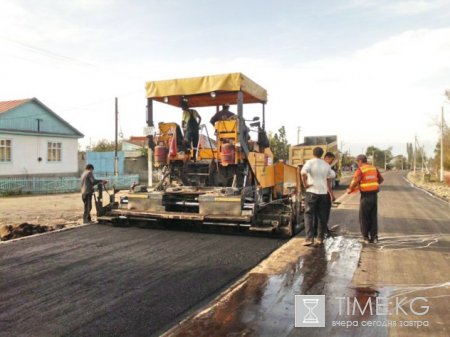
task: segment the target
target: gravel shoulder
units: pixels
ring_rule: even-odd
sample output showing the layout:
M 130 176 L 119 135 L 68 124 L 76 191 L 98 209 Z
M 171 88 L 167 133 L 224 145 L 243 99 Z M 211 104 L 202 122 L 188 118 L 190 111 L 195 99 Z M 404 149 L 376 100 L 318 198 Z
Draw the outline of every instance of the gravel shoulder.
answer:
M 407 175 L 407 178 L 410 182 L 419 187 L 426 190 L 436 196 L 446 201 L 450 202 L 450 187 L 443 182 L 442 183 L 437 181 L 432 177 L 430 182 L 424 181 L 423 174 L 419 172 L 415 173 L 410 171 Z

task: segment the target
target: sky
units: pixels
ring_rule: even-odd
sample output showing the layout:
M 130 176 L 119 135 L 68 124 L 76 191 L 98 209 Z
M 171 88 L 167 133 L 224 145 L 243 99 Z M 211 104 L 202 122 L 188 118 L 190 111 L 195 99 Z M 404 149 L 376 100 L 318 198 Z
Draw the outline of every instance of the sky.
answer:
M 297 144 L 298 128 L 301 143 L 304 136 L 337 134 L 343 151 L 356 155 L 371 145 L 384 149 L 392 146 L 395 154 L 406 154 L 406 143 L 416 139 L 431 156 L 439 137 L 436 122 L 443 105 L 446 119 L 450 121 L 450 102 L 443 93 L 450 88 L 450 2 L 446 0 L 315 0 L 216 1 L 208 0 L 39 0 L 2 0 L 0 7 L 0 101 L 36 97 L 86 136 L 79 141 L 81 149 L 103 138 L 114 140 L 114 98 L 118 96 L 120 136 L 142 135 L 145 124 L 145 82 L 149 81 L 235 72 L 241 72 L 268 90 L 269 99 L 266 109 L 266 128 L 273 133 L 285 125 L 290 143 Z M 155 121 L 177 121 L 182 118 L 179 109 L 155 103 Z M 244 114 L 249 117 L 260 114 L 260 106 L 244 107 Z M 206 122 L 214 112 L 212 108 L 199 110 Z

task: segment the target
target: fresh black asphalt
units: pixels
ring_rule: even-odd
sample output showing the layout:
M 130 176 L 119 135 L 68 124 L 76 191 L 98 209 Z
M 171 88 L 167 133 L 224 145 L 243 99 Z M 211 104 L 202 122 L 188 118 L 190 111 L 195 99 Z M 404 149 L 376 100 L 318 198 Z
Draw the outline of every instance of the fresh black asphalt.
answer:
M 58 232 L 0 245 L 0 336 L 31 336 L 35 337 L 68 336 L 146 336 L 157 335 L 214 296 L 282 244 L 284 240 L 269 238 L 185 232 L 137 228 L 124 228 L 96 225 L 90 225 L 71 230 Z

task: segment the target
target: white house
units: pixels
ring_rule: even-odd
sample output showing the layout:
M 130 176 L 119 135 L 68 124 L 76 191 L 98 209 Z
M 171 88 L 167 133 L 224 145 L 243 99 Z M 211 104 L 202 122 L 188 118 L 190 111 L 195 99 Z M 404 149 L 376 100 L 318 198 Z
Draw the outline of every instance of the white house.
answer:
M 0 176 L 22 176 L 26 175 L 41 176 L 53 176 L 78 175 L 78 139 L 84 136 L 76 129 L 37 99 L 28 99 L 0 102 Z

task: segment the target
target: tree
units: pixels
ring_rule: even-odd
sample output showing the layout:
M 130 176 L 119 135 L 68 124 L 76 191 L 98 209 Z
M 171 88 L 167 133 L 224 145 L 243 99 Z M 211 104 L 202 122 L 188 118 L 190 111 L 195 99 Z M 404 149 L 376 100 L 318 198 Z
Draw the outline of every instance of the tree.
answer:
M 347 151 L 348 152 L 341 153 L 341 165 L 343 168 L 346 167 L 351 167 L 352 165 L 355 161 L 355 157 L 350 155 L 351 154 Z
M 106 139 L 102 139 L 98 141 L 98 142 L 91 146 L 88 146 L 87 149 L 89 151 L 100 152 L 115 151 L 115 143 L 114 141 L 110 141 Z M 120 151 L 122 147 L 122 141 L 118 141 L 118 150 Z
M 383 169 L 385 166 L 385 162 L 387 165 L 392 158 L 392 146 L 385 150 L 382 150 L 374 146 L 369 146 L 366 151 L 366 156 L 368 157 L 368 161 L 378 167 L 382 167 Z
M 412 167 L 413 163 L 414 152 L 413 145 L 412 143 L 407 143 L 407 156 L 408 166 L 411 167 Z
M 445 125 L 444 128 L 444 169 L 446 170 L 450 170 L 450 129 L 449 127 Z M 439 167 L 440 169 L 440 159 L 441 147 L 440 136 L 439 134 L 439 139 L 436 145 L 436 147 L 434 151 L 435 153 L 435 162 Z
M 407 158 L 402 155 L 396 155 L 391 162 L 393 161 L 393 164 L 395 168 L 399 170 L 404 169 L 406 168 L 407 162 Z
M 416 152 L 415 156 L 416 160 L 416 168 L 420 169 L 424 165 L 425 165 L 427 161 L 427 157 L 423 146 L 418 145 L 417 147 L 416 145 Z M 414 166 L 414 161 L 413 164 Z
M 278 161 L 279 160 L 283 160 L 287 162 L 289 154 L 289 149 L 290 145 L 288 142 L 286 135 L 286 131 L 284 126 L 282 126 L 276 134 L 269 133 L 268 138 L 269 136 L 270 147 L 274 155 L 274 162 Z

